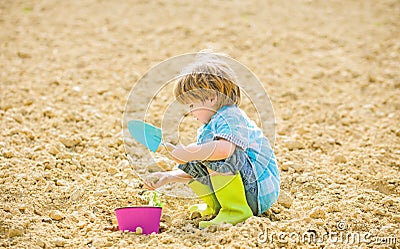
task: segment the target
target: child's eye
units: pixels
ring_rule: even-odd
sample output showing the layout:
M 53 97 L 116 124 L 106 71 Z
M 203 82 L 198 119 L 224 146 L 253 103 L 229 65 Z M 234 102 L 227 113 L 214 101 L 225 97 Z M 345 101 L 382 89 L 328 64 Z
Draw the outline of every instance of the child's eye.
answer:
M 189 107 L 191 110 L 193 108 L 193 104 L 190 104 Z

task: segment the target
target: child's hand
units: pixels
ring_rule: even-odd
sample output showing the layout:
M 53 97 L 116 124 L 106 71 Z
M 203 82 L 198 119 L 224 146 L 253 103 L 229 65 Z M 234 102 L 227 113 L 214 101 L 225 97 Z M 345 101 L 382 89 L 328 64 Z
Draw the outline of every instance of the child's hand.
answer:
M 160 187 L 170 182 L 171 175 L 167 172 L 157 172 L 150 174 L 145 180 L 144 178 L 144 183 L 145 187 L 151 190 L 155 190 L 155 189 Z

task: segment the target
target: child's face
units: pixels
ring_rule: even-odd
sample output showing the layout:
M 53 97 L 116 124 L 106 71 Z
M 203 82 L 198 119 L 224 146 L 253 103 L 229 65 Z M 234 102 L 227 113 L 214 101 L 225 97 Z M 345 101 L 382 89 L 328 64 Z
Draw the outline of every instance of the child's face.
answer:
M 215 97 L 207 100 L 203 102 L 201 100 L 197 101 L 192 101 L 188 103 L 189 108 L 190 110 L 190 114 L 191 114 L 200 122 L 206 124 L 210 121 L 211 117 L 216 113 L 216 99 Z

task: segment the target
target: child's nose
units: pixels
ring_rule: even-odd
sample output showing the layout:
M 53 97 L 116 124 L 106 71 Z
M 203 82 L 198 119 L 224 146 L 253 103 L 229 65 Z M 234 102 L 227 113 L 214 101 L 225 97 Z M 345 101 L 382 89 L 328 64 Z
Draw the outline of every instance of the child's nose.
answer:
M 192 116 L 196 118 L 197 117 L 196 113 L 198 113 L 194 110 L 191 110 L 190 113 Z
M 188 115 L 194 116 L 193 111 L 194 110 L 189 110 L 188 112 L 184 114 L 185 117 L 190 116 Z

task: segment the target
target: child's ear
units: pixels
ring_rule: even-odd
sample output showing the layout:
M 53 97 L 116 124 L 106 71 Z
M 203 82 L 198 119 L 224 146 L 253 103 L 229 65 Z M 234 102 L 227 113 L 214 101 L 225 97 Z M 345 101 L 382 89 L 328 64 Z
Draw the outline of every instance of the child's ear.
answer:
M 211 104 L 214 105 L 217 103 L 217 96 L 215 95 L 211 97 L 210 100 Z

